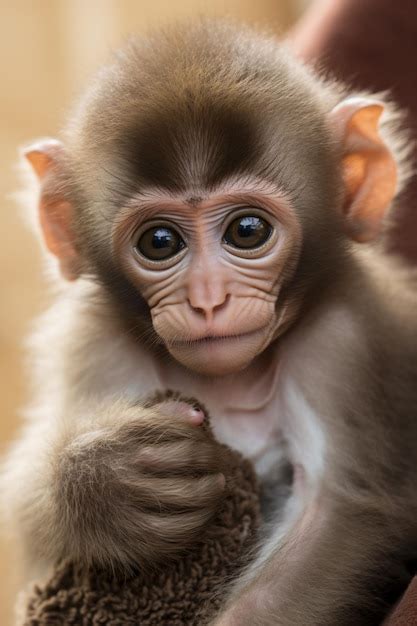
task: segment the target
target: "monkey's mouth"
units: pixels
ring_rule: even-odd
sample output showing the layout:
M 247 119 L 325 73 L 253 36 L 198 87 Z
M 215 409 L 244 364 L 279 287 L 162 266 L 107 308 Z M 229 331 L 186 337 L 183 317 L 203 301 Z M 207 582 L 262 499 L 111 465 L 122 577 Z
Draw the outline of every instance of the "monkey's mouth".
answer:
M 193 371 L 216 378 L 239 371 L 245 368 L 268 343 L 268 334 L 266 326 L 249 332 L 222 334 L 209 333 L 203 336 L 188 337 L 181 339 L 176 339 L 171 343 L 166 342 L 167 349 L 175 359 Z
M 168 342 L 169 345 L 175 347 L 193 347 L 213 345 L 243 340 L 252 337 L 252 338 L 261 332 L 264 329 L 262 328 L 256 330 L 243 333 L 219 335 L 206 335 L 202 337 L 185 339 L 183 340 L 177 340 Z

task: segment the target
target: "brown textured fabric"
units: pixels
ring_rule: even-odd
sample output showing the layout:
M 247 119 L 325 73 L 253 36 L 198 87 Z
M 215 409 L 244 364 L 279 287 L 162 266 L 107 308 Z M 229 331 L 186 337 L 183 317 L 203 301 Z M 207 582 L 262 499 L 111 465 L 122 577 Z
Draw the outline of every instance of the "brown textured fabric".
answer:
M 401 601 L 384 623 L 384 626 L 417 626 L 417 577 L 414 577 L 403 597 Z
M 337 77 L 359 89 L 375 91 L 389 90 L 395 102 L 410 112 L 406 125 L 412 132 L 412 140 L 417 141 L 417 86 L 416 73 L 417 51 L 417 2 L 413 0 L 318 0 L 292 33 L 292 46 L 308 62 L 316 63 Z M 390 246 L 400 250 L 411 260 L 417 261 L 417 176 L 414 176 L 410 186 L 399 202 L 398 224 L 392 234 Z M 417 163 L 417 146 L 413 155 Z
M 230 473 L 228 477 L 228 491 L 221 511 L 210 527 L 205 530 L 202 542 L 176 562 L 168 564 L 163 570 L 143 577 L 140 573 L 127 580 L 117 580 L 97 571 L 84 572 L 72 563 L 60 563 L 47 580 L 35 586 L 27 599 L 26 615 L 22 623 L 26 626 L 97 626 L 103 624 L 107 626 L 202 626 L 219 606 L 225 581 L 234 576 L 246 562 L 259 524 L 260 514 L 258 491 L 254 472 L 249 462 L 242 460 L 239 454 L 230 451 Z

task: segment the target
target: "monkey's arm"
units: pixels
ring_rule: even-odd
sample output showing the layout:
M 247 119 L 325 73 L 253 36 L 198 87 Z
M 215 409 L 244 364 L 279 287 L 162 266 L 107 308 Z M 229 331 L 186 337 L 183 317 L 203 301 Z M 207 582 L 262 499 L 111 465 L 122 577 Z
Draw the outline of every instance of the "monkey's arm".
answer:
M 216 622 L 214 626 L 335 626 L 351 626 L 355 624 L 375 624 L 383 617 L 388 607 L 383 601 L 374 598 L 394 597 L 406 585 L 405 574 L 398 565 L 399 540 L 389 528 L 383 515 L 375 510 L 356 507 L 354 503 L 330 501 L 328 495 L 323 494 L 309 505 L 279 547 L 269 544 L 270 556 L 262 562 L 258 562 L 251 581 L 239 591 Z
M 114 568 L 150 565 L 162 558 L 168 558 L 193 540 L 216 511 L 224 490 L 224 478 L 221 473 L 223 451 L 202 424 L 204 414 L 185 403 L 172 401 L 145 408 L 120 400 L 94 406 L 85 406 L 52 428 L 32 427 L 10 454 L 3 477 L 7 505 L 11 511 L 12 524 L 19 531 L 31 563 L 48 563 L 63 557 Z

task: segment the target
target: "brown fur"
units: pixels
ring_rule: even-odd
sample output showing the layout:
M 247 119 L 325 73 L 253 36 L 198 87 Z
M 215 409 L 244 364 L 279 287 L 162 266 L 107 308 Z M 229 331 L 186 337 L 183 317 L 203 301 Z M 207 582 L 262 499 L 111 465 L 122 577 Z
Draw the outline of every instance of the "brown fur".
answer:
M 143 388 L 149 393 L 178 368 L 152 330 L 148 307 L 139 288 L 122 270 L 113 251 L 112 232 L 128 202 L 155 187 L 201 197 L 232 176 L 261 178 L 259 192 L 271 184 L 282 190 L 303 229 L 295 271 L 283 270 L 283 287 L 277 302 L 293 305 L 283 334 L 252 365 L 231 379 L 225 405 L 235 401 L 234 424 L 241 411 L 239 377 L 254 394 L 278 358 L 280 376 L 256 402 L 275 397 L 283 404 L 271 404 L 272 419 L 282 418 L 290 463 L 304 467 L 304 478 L 294 488 L 280 526 L 272 526 L 270 539 L 261 545 L 258 558 L 237 585 L 218 624 L 245 626 L 326 626 L 376 623 L 386 610 L 380 590 L 394 581 L 392 572 L 417 551 L 416 448 L 417 360 L 414 280 L 371 245 L 365 252 L 347 239 L 343 228 L 341 160 L 344 146 L 329 123 L 329 114 L 346 93 L 345 88 L 315 76 L 292 60 L 275 41 L 229 24 L 204 22 L 172 29 L 131 44 L 114 59 L 88 91 L 68 129 L 65 159 L 58 172 L 43 181 L 43 196 L 56 185 L 74 207 L 74 224 L 83 277 L 65 289 L 39 334 L 47 364 L 42 364 L 40 397 L 25 435 L 10 454 L 4 481 L 15 519 L 34 562 L 58 558 L 68 550 L 75 559 L 112 564 L 148 563 L 192 541 L 215 512 L 221 493 L 222 453 L 206 431 L 161 418 L 159 410 L 143 408 Z M 205 385 L 192 373 L 182 370 L 181 391 L 215 404 L 225 383 L 222 377 Z M 402 138 L 395 132 L 398 117 L 389 106 L 380 132 L 399 163 L 401 183 L 407 179 Z M 151 447 L 165 467 L 162 474 L 142 459 L 143 447 Z M 233 443 L 238 447 L 253 424 L 243 420 L 242 432 L 237 426 Z M 180 508 L 183 523 L 171 524 Z
M 167 562 L 153 563 L 152 571 L 136 568 L 132 576 L 109 576 L 108 571 L 94 567 L 87 570 L 76 563 L 65 561 L 61 563 L 20 600 L 22 615 L 21 623 L 27 626 L 40 626 L 51 623 L 69 625 L 94 624 L 98 621 L 105 624 L 152 626 L 189 626 L 206 624 L 215 611 L 220 607 L 226 590 L 225 582 L 237 576 L 249 559 L 260 521 L 259 504 L 259 494 L 256 478 L 251 464 L 235 452 L 225 448 L 225 471 L 227 478 L 227 488 L 217 514 L 186 552 Z
M 304 218 L 305 245 L 296 283 L 298 290 L 329 280 L 320 260 L 325 257 L 333 269 L 339 263 L 341 242 L 335 237 L 321 237 L 323 229 L 337 230 L 330 225 L 338 219 L 335 207 L 340 201 L 340 178 L 336 156 L 338 148 L 326 123 L 325 115 L 341 97 L 341 87 L 316 79 L 282 50 L 278 51 L 275 40 L 256 35 L 253 31 L 224 22 L 204 21 L 196 25 L 187 24 L 158 33 L 144 41 L 133 39 L 100 74 L 80 103 L 66 134 L 69 185 L 77 212 L 79 243 L 90 272 L 109 288 L 118 306 L 122 300 L 125 314 L 130 310 L 135 319 L 143 316 L 137 295 L 113 262 L 109 253 L 109 225 L 117 220 L 118 209 L 143 188 L 156 186 L 174 191 L 195 187 L 209 189 L 233 175 L 258 175 L 281 188 Z M 297 108 L 292 107 L 293 99 L 297 99 Z

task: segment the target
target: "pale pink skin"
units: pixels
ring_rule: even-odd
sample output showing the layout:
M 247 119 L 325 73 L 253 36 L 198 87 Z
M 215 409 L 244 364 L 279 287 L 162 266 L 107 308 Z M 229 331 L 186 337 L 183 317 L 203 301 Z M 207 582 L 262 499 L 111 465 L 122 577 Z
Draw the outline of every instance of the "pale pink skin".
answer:
M 134 198 L 118 220 L 114 235 L 116 253 L 123 267 L 150 307 L 154 328 L 175 360 L 200 374 L 221 376 L 244 369 L 280 333 L 281 325 L 285 322 L 288 303 L 280 304 L 279 295 L 283 280 L 283 268 L 287 281 L 297 261 L 301 242 L 301 231 L 298 221 L 285 197 L 275 187 L 253 183 L 245 185 L 225 185 L 225 189 L 190 202 L 186 197 L 174 197 L 150 190 L 145 196 Z M 143 227 L 145 231 L 156 220 L 173 224 L 187 243 L 187 248 L 173 259 L 166 262 L 149 262 L 135 251 L 132 242 L 133 235 Z M 274 229 L 272 236 L 260 249 L 236 251 L 222 242 L 222 237 L 227 226 L 241 208 L 253 210 L 254 214 L 264 216 Z
M 205 418 L 205 415 L 202 409 L 190 406 L 190 404 L 182 401 L 172 400 L 166 400 L 159 405 L 160 413 L 169 417 L 179 419 L 183 419 L 193 425 L 198 426 L 202 424 Z

